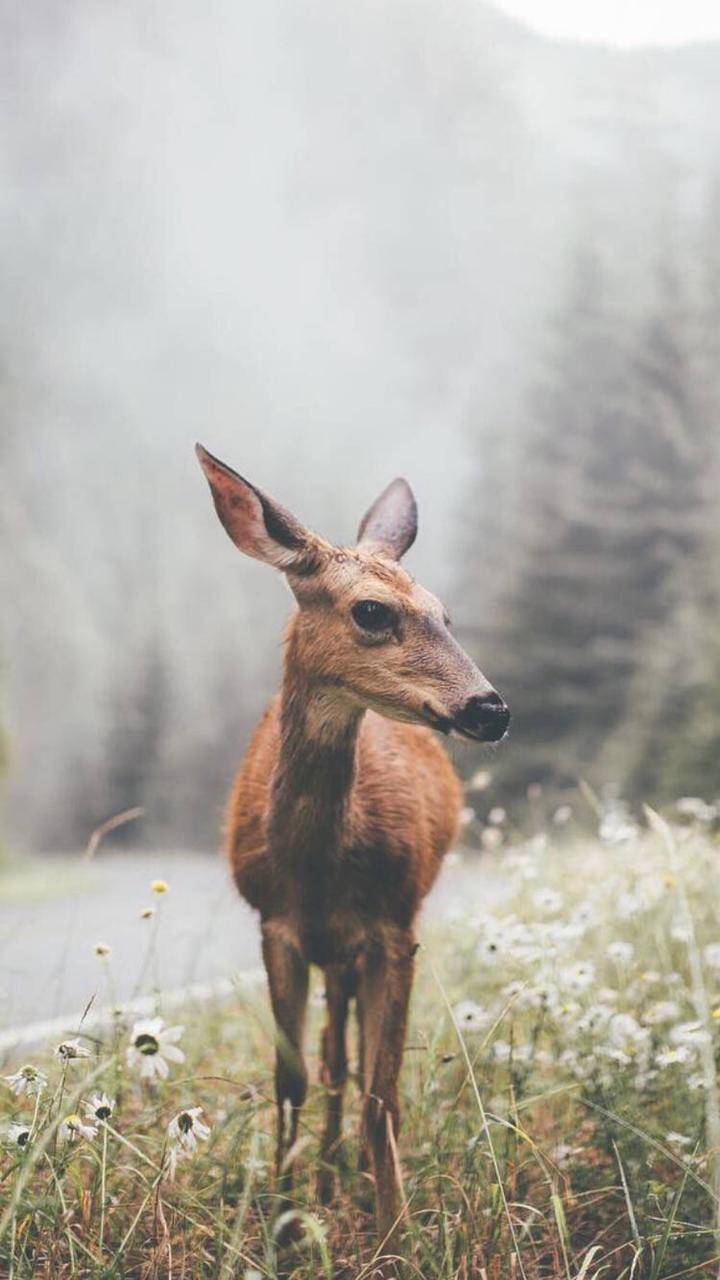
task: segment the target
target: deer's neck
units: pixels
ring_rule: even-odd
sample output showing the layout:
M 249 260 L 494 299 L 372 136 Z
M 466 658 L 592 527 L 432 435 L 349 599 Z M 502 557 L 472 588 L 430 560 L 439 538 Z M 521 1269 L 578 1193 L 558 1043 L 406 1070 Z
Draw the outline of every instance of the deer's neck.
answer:
M 355 774 L 357 739 L 363 712 L 351 706 L 329 686 L 311 684 L 299 674 L 285 675 L 281 704 L 281 740 L 279 758 L 273 782 L 270 839 L 276 853 L 289 859 L 306 850 L 315 857 L 340 850 L 349 825 L 351 792 Z

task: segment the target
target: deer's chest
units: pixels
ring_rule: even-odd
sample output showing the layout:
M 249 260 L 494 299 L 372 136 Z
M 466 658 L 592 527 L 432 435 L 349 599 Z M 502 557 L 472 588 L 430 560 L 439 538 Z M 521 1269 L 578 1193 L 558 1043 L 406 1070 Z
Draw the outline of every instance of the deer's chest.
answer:
M 406 928 L 411 922 L 414 910 L 402 860 L 382 851 L 365 847 L 297 852 L 292 867 L 283 862 L 282 875 L 275 880 L 283 884 L 283 914 L 292 925 L 310 962 L 321 965 L 341 962 L 363 950 L 370 937 L 386 924 Z

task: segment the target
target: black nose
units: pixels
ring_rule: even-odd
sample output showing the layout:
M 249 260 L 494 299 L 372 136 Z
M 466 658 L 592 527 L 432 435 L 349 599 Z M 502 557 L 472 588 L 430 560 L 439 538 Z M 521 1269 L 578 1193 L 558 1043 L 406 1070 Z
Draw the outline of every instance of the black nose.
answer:
M 457 717 L 456 723 L 459 728 L 484 741 L 499 741 L 505 733 L 510 720 L 509 710 L 499 695 L 494 691 L 486 695 L 471 697 Z

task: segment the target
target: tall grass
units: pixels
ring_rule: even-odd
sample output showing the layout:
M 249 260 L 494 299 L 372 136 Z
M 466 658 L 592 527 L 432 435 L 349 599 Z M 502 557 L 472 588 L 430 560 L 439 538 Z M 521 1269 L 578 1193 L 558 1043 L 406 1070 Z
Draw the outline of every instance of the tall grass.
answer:
M 720 884 L 717 841 L 697 823 L 674 829 L 650 814 L 650 830 L 640 832 L 630 823 L 605 824 L 603 840 L 543 834 L 482 856 L 506 891 L 485 904 L 483 862 L 464 877 L 465 896 L 424 932 L 402 1081 L 404 1120 L 399 1149 L 405 1205 L 402 1275 L 430 1280 L 661 1280 L 717 1276 L 720 1270 L 717 1059 L 720 1018 Z M 106 1029 L 74 1029 L 90 1056 L 59 1062 L 46 1046 L 32 1061 L 47 1075 L 47 1087 L 36 1097 L 0 1088 L 4 1144 L 0 1177 L 0 1274 L 14 1277 L 242 1277 L 371 1277 L 376 1266 L 370 1178 L 358 1169 L 358 1094 L 351 1079 L 337 1195 L 334 1205 L 320 1209 L 314 1194 L 325 1089 L 312 1083 L 296 1152 L 296 1210 L 304 1231 L 298 1245 L 278 1250 L 273 1172 L 272 1023 L 265 995 L 238 989 L 230 1000 L 189 1006 L 179 1018 L 185 1062 L 169 1062 L 169 1078 L 144 1081 L 127 1054 L 133 1022 L 120 1011 Z M 308 1047 L 312 1079 L 318 1080 L 317 1047 L 323 1014 L 320 978 L 311 1001 Z M 191 1152 L 174 1118 L 198 1106 L 210 1131 Z M 110 1118 L 87 1117 L 83 1105 L 101 1091 L 116 1102 Z M 76 1112 L 95 1133 L 67 1133 L 66 1118 Z M 18 1123 L 31 1128 L 27 1143 L 18 1146 Z

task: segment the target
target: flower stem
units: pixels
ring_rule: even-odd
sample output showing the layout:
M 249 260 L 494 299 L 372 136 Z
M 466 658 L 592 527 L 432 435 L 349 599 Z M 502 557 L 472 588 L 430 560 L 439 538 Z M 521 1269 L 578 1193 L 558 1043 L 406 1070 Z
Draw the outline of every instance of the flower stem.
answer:
M 103 1136 L 102 1151 L 101 1174 L 101 1186 L 100 1190 L 101 1198 L 99 1240 L 99 1249 L 101 1256 L 103 1251 L 105 1222 L 106 1184 L 106 1173 L 107 1153 L 108 1131 L 107 1124 L 103 1121 Z

